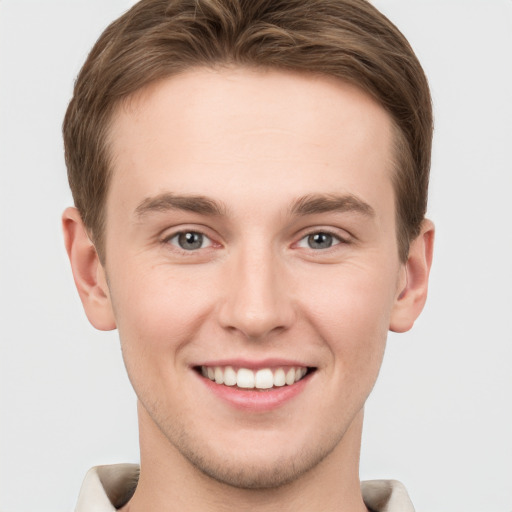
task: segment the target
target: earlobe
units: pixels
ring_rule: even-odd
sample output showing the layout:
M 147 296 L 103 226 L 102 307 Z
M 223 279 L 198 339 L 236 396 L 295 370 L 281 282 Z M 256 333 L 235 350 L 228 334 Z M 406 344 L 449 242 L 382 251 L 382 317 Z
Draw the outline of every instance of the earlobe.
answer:
M 408 258 L 403 268 L 404 275 L 403 284 L 399 288 L 391 316 L 390 326 L 390 330 L 396 332 L 405 332 L 410 329 L 421 312 L 424 306 L 427 297 L 429 276 L 432 260 L 435 229 L 433 223 L 429 220 L 425 219 L 422 224 L 420 233 L 416 239 L 411 242 Z
M 71 265 L 75 283 L 87 317 L 93 326 L 100 330 L 111 330 L 116 328 L 105 272 L 94 246 L 87 233 L 78 210 L 74 208 L 68 208 L 63 212 L 62 221 L 65 245 Z

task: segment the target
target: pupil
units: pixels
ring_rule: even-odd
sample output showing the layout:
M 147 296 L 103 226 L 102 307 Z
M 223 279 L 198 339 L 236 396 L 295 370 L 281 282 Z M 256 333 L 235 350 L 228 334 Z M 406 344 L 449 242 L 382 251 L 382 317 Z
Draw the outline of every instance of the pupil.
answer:
M 316 233 L 308 237 L 308 243 L 311 248 L 315 249 L 319 249 L 328 248 L 332 246 L 333 239 L 332 235 L 325 233 Z
M 180 247 L 186 250 L 191 250 L 201 248 L 203 241 L 203 237 L 200 233 L 190 232 L 180 234 L 178 239 Z

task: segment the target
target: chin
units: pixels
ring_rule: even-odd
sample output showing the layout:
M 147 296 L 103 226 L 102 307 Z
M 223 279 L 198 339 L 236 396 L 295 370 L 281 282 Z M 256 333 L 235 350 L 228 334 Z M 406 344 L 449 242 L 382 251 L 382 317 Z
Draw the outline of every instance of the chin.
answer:
M 318 466 L 336 447 L 339 443 L 340 439 L 334 437 L 323 443 L 316 443 L 311 446 L 300 444 L 294 448 L 293 443 L 281 443 L 278 448 L 270 448 L 272 443 L 258 442 L 251 443 L 251 447 L 242 452 L 232 447 L 224 450 L 213 446 L 214 442 L 206 446 L 198 446 L 198 442 L 185 435 L 181 435 L 178 443 L 169 440 L 187 461 L 204 475 L 218 482 L 238 489 L 255 490 L 267 490 L 276 489 L 290 484 L 298 480 L 304 475 Z M 266 445 L 268 449 L 260 449 Z

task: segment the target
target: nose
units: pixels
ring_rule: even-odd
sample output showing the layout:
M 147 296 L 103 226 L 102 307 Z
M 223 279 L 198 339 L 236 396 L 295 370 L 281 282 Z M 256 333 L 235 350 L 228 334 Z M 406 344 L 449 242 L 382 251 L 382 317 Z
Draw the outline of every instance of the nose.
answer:
M 294 312 L 291 288 L 287 282 L 283 266 L 278 257 L 271 252 L 259 251 L 257 253 L 246 251 L 234 257 L 229 263 L 228 284 L 219 311 L 219 322 L 224 329 L 239 333 L 248 339 L 254 340 L 263 339 L 268 336 L 288 329 L 294 321 Z

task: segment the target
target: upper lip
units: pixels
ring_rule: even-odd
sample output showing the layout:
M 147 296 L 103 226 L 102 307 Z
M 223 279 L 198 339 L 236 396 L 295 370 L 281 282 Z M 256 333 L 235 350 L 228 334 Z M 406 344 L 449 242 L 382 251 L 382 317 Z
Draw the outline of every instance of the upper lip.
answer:
M 312 365 L 299 360 L 284 358 L 267 358 L 259 360 L 251 360 L 243 358 L 233 358 L 229 359 L 219 359 L 202 361 L 192 365 L 194 367 L 202 366 L 211 367 L 224 367 L 229 366 L 241 368 L 245 368 L 255 370 L 263 368 L 290 367 L 312 367 Z

